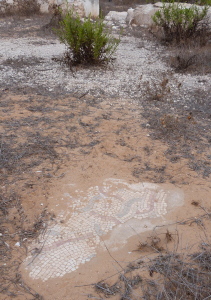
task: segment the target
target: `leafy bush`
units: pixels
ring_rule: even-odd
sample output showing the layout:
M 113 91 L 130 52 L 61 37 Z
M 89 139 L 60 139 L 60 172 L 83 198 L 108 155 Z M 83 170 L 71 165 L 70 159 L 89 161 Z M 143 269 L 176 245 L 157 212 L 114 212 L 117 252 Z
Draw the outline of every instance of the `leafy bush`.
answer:
M 211 0 L 200 0 L 200 5 L 206 5 L 211 6 Z
M 66 60 L 70 65 L 83 64 L 95 64 L 104 63 L 110 61 L 114 52 L 115 52 L 120 41 L 119 39 L 113 37 L 106 31 L 105 26 L 102 19 L 98 19 L 94 21 L 91 20 L 90 17 L 83 20 L 82 21 L 78 15 L 74 16 L 72 11 L 68 11 L 62 18 L 62 20 L 60 23 L 60 28 L 56 30 L 57 35 L 58 35 L 61 42 L 67 46 L 67 51 L 65 56 Z
M 152 18 L 156 25 L 162 27 L 164 32 L 165 40 L 169 42 L 176 41 L 177 43 L 184 42 L 188 41 L 189 39 L 205 35 L 208 28 L 208 24 L 206 22 L 206 17 L 208 10 L 208 6 L 203 7 L 199 7 L 193 4 L 190 8 L 185 8 L 181 3 L 171 2 L 170 4 L 164 3 L 162 8 L 158 11 L 155 14 Z
M 211 4 L 211 0 L 187 0 L 189 1 L 183 0 L 178 1 L 181 3 L 187 3 L 201 5 L 206 5 L 210 6 Z

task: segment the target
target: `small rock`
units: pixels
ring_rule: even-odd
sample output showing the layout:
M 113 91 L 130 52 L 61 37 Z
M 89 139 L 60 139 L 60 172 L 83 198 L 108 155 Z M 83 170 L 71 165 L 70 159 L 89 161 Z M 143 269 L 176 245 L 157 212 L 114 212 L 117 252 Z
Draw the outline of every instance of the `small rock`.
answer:
M 109 21 L 110 19 L 114 21 L 122 21 L 120 22 L 124 21 L 124 22 L 126 21 L 127 13 L 128 12 L 120 12 L 114 11 L 110 11 L 105 18 L 107 21 L 107 17 Z

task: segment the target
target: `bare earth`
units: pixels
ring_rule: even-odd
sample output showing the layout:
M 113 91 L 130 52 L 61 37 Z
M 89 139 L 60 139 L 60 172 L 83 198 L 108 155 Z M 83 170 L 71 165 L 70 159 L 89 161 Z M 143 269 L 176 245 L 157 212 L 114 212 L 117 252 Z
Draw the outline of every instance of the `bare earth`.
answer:
M 154 233 L 153 228 L 160 226 L 157 230 L 161 237 L 161 243 L 165 244 L 164 234 L 167 229 L 180 237 L 178 247 L 181 251 L 193 249 L 198 242 L 210 238 L 209 220 L 199 224 L 194 218 L 210 210 L 211 138 L 211 86 L 210 73 L 190 74 L 177 74 L 167 63 L 172 52 L 148 36 L 146 30 L 127 28 L 112 65 L 106 68 L 78 68 L 72 72 L 51 58 L 62 56 L 64 48 L 50 31 L 42 27 L 50 21 L 44 17 L 34 17 L 34 19 L 2 19 L 0 29 L 1 38 L 0 53 L 0 126 L 1 142 L 0 147 L 1 181 L 0 248 L 2 256 L 1 275 L 1 299 L 32 299 L 63 300 L 104 299 L 95 292 L 92 284 L 119 272 L 131 262 L 147 255 L 137 251 L 138 245 Z M 179 225 L 175 222 L 188 219 L 192 221 Z M 117 275 L 108 279 L 113 284 Z M 119 293 L 111 299 L 121 299 Z M 141 299 L 136 291 L 135 299 Z M 69 266 L 65 261 L 73 261 Z M 170 244 L 174 247 L 175 239 Z

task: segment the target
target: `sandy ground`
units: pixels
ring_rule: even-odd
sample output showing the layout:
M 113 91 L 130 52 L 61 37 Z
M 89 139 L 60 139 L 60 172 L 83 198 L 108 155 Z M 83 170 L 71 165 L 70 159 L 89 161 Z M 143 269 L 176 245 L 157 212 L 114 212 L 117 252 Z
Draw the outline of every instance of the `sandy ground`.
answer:
M 7 210 L 6 201 L 12 193 L 21 200 L 20 204 L 13 198 L 6 214 L 2 213 L 2 235 L 10 250 L 3 257 L 3 277 L 9 274 L 11 281 L 3 291 L 1 299 L 11 299 L 11 293 L 15 293 L 17 299 L 36 299 L 35 291 L 48 300 L 58 299 L 104 299 L 97 295 L 92 284 L 119 272 L 131 262 L 147 255 L 137 251 L 138 244 L 153 234 L 151 230 L 153 226 L 165 226 L 157 229 L 158 233 L 164 236 L 167 228 L 174 234 L 179 234 L 179 250 L 194 249 L 195 242 L 210 238 L 210 232 L 208 220 L 203 227 L 196 222 L 180 225 L 171 223 L 195 217 L 204 213 L 203 208 L 210 209 L 210 160 L 211 156 L 210 147 L 210 115 L 210 74 L 178 74 L 171 69 L 163 58 L 167 48 L 160 46 L 155 41 L 147 39 L 145 30 L 132 34 L 129 29 L 118 50 L 115 63 L 107 69 L 85 69 L 80 68 L 73 73 L 66 68 L 51 60 L 54 55 L 61 55 L 64 48 L 53 35 L 40 29 L 48 20 L 41 18 L 21 20 L 4 19 L 0 26 L 1 36 L 0 54 L 1 66 L 0 82 L 1 134 L 1 155 L 2 207 Z M 97 255 L 78 269 L 60 278 L 51 279 L 47 281 L 33 280 L 20 262 L 26 258 L 31 242 L 39 236 L 39 230 L 44 231 L 51 222 L 57 222 L 59 213 L 68 207 L 59 200 L 66 190 L 68 184 L 75 184 L 76 189 L 86 191 L 92 186 L 101 185 L 106 178 L 120 179 L 132 183 L 146 182 L 155 183 L 168 188 L 173 185 L 184 193 L 184 206 L 170 210 L 164 219 L 154 217 L 150 228 L 148 220 L 142 221 L 143 233 L 135 227 L 133 236 L 107 249 L 103 245 L 97 249 Z M 21 274 L 23 281 L 14 281 L 14 274 Z M 112 234 L 110 233 L 101 239 L 109 243 Z M 17 266 L 13 275 L 5 268 Z M 115 281 L 117 275 L 108 279 L 110 283 Z M 120 295 L 114 295 L 112 299 L 120 299 Z M 49 216 L 44 215 L 42 211 L 47 211 Z M 14 283 L 19 282 L 19 289 Z M 27 283 L 27 289 L 22 287 Z M 173 239 L 171 247 L 175 244 Z

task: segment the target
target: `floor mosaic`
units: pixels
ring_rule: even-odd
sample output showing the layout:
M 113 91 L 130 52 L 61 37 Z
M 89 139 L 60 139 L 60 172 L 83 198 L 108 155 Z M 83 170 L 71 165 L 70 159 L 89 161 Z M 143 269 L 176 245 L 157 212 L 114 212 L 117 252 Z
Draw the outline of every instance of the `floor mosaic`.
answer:
M 139 219 L 159 217 L 167 214 L 168 192 L 157 185 L 145 183 L 129 184 L 125 181 L 113 179 L 106 179 L 102 186 L 97 186 L 89 188 L 87 193 L 80 191 L 76 191 L 77 197 L 73 198 L 70 194 L 65 193 L 62 198 L 69 202 L 70 212 L 65 213 L 61 211 L 57 224 L 49 225 L 47 230 L 44 235 L 39 238 L 39 242 L 33 242 L 30 249 L 30 254 L 27 258 L 24 264 L 30 275 L 33 279 L 40 279 L 45 281 L 51 278 L 60 277 L 77 269 L 82 264 L 90 260 L 96 253 L 96 247 L 100 244 L 102 236 L 107 233 L 120 224 L 127 225 L 127 221 L 133 218 Z M 65 219 L 65 223 L 61 223 L 61 219 Z

